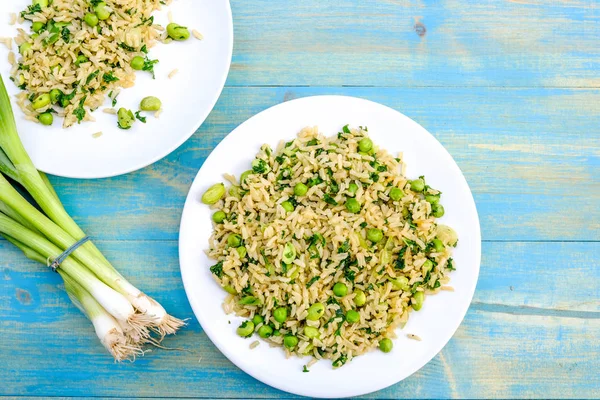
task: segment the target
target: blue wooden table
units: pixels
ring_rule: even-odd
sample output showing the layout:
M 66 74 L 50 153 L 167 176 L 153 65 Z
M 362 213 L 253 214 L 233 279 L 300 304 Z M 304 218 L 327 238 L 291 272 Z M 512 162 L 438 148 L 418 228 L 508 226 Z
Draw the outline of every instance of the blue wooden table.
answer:
M 226 88 L 210 117 L 185 145 L 157 164 L 120 178 L 90 181 L 51 178 L 68 210 L 122 272 L 179 318 L 194 317 L 184 295 L 178 267 L 177 243 L 180 214 L 191 181 L 209 153 L 231 129 L 261 110 L 293 98 L 321 94 L 342 94 L 367 98 L 393 107 L 419 122 L 442 142 L 458 162 L 473 191 L 482 223 L 483 253 L 480 278 L 474 301 L 461 327 L 444 350 L 419 372 L 402 382 L 366 398 L 508 397 L 600 397 L 600 5 L 596 0 L 426 1 L 398 0 L 362 1 L 358 0 L 316 1 L 232 0 L 236 40 L 232 67 Z M 268 398 L 292 397 L 254 380 L 231 364 L 210 342 L 195 319 L 166 345 L 188 351 L 156 351 L 132 363 L 114 364 L 95 338 L 90 324 L 70 303 L 57 276 L 28 261 L 4 241 L 0 241 L 0 396 Z

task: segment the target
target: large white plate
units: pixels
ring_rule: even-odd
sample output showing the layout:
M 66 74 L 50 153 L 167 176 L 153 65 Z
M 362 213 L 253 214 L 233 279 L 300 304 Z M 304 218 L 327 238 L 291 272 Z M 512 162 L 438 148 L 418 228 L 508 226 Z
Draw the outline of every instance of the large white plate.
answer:
M 438 353 L 449 340 L 463 319 L 474 293 L 479 272 L 481 244 L 479 221 L 474 201 L 466 181 L 453 159 L 438 141 L 421 126 L 393 109 L 363 99 L 335 96 L 319 96 L 299 99 L 278 105 L 260 113 L 239 126 L 220 143 L 204 163 L 191 188 L 183 213 L 180 234 L 180 259 L 182 276 L 188 298 L 195 314 L 210 339 L 232 362 L 252 376 L 274 387 L 296 394 L 314 397 L 336 397 L 357 396 L 387 387 L 407 377 L 422 367 Z M 231 315 L 226 315 L 220 306 L 226 294 L 210 276 L 209 267 L 214 264 L 204 253 L 212 230 L 210 209 L 198 200 L 206 189 L 215 183 L 224 181 L 222 173 L 233 173 L 238 177 L 250 164 L 261 144 L 268 143 L 274 148 L 280 140 L 291 140 L 302 127 L 318 125 L 322 133 L 329 135 L 335 134 L 347 123 L 356 126 L 367 126 L 374 142 L 394 153 L 403 152 L 408 176 L 414 178 L 424 174 L 428 183 L 443 192 L 442 199 L 446 212 L 441 221 L 453 227 L 458 232 L 459 244 L 454 254 L 457 270 L 451 274 L 451 284 L 456 292 L 444 292 L 427 298 L 421 311 L 412 313 L 408 323 L 394 343 L 393 351 L 387 355 L 377 350 L 356 358 L 341 368 L 333 370 L 329 361 L 322 361 L 310 368 L 310 373 L 303 373 L 301 367 L 311 359 L 285 359 L 283 351 L 263 343 L 255 350 L 248 349 L 252 340 L 241 339 L 234 333 L 241 320 Z M 408 339 L 405 333 L 412 333 L 422 337 L 421 342 Z
M 228 0 L 178 0 L 156 13 L 155 21 L 165 26 L 168 22 L 167 11 L 171 10 L 175 22 L 200 32 L 205 36 L 201 42 L 193 37 L 183 43 L 158 44 L 150 50 L 149 57 L 161 60 L 155 67 L 157 80 L 152 80 L 150 74 L 145 72 L 137 72 L 136 85 L 132 88 L 122 90 L 116 107 L 125 107 L 136 111 L 142 98 L 150 95 L 158 97 L 163 101 L 163 112 L 158 120 L 149 115 L 147 124 L 137 122 L 132 129 L 125 131 L 117 128 L 116 116 L 103 113 L 100 108 L 93 114 L 98 122 L 77 125 L 65 130 L 61 128 L 62 120 L 54 122 L 53 127 L 45 127 L 26 120 L 13 99 L 13 107 L 20 136 L 35 165 L 42 171 L 55 175 L 77 178 L 100 178 L 124 174 L 147 166 L 166 156 L 186 141 L 204 121 L 214 106 L 224 86 L 230 65 L 233 45 L 233 33 L 231 9 Z M 0 18 L 0 37 L 15 37 L 17 26 L 8 25 L 9 13 L 17 13 L 31 4 L 31 0 L 1 1 Z M 20 90 L 8 80 L 10 68 L 7 58 L 8 50 L 0 45 L 0 71 L 10 94 L 17 94 Z M 171 80 L 167 75 L 176 68 L 180 71 Z M 103 132 L 100 138 L 93 138 L 92 133 Z M 103 108 L 111 106 L 107 100 Z

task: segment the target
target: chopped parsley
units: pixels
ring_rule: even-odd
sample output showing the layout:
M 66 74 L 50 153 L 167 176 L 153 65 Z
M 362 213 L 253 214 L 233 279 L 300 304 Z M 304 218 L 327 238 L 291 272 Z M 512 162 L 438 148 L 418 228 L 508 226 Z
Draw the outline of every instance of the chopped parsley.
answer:
M 306 288 L 309 288 L 313 284 L 320 279 L 320 276 L 316 276 L 314 277 L 310 280 L 309 281 L 306 285 Z
M 108 72 L 103 74 L 103 81 L 107 83 L 116 82 L 114 81 L 119 81 L 119 78 L 115 77 L 112 72 Z
M 90 85 L 88 84 L 99 75 L 100 71 L 101 70 L 96 70 L 89 75 L 86 80 L 86 85 Z
M 136 49 L 135 48 L 124 43 L 119 43 L 119 47 L 123 48 L 124 50 L 132 52 L 136 51 Z
M 146 57 L 144 61 L 144 64 L 141 70 L 149 72 L 152 74 L 153 79 L 155 79 L 155 76 L 154 65 L 160 61 L 158 60 L 152 60 L 147 57 Z
M 147 117 L 141 116 L 140 113 L 142 111 L 137 111 L 135 114 L 135 118 L 142 122 L 142 123 L 146 123 L 147 121 Z
M 84 96 L 80 101 L 78 107 L 74 109 L 73 113 L 76 117 L 79 123 L 82 121 L 86 114 L 86 112 L 83 106 L 87 97 L 88 96 Z
M 221 278 L 223 274 L 223 261 L 221 261 L 211 267 L 210 268 L 210 272 L 217 276 L 217 277 Z

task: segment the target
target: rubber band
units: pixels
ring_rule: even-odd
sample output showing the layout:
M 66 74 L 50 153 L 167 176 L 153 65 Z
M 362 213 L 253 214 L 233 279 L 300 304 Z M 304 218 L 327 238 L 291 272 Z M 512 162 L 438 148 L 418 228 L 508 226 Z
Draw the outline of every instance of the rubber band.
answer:
M 61 254 L 52 261 L 51 262 L 49 257 L 47 261 L 47 266 L 51 268 L 55 273 L 57 270 L 67 257 L 68 257 L 81 246 L 91 239 L 87 236 L 78 241 L 68 248 Z

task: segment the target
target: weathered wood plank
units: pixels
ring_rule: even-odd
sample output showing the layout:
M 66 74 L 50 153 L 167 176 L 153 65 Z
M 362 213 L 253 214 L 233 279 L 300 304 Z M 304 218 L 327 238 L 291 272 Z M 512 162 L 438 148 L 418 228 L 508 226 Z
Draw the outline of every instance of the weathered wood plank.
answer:
M 481 277 L 471 310 L 458 332 L 441 354 L 414 376 L 368 398 L 510 397 L 534 397 L 543 393 L 547 397 L 591 397 L 600 383 L 597 373 L 600 351 L 594 339 L 600 335 L 599 266 L 596 255 L 600 253 L 600 243 L 494 243 L 484 243 Z M 135 364 L 113 364 L 95 339 L 90 325 L 71 304 L 62 290 L 59 277 L 31 263 L 5 242 L 0 242 L 0 303 L 2 340 L 0 344 L 0 374 L 3 378 L 0 395 L 133 396 L 180 396 L 266 398 L 280 397 L 282 393 L 263 385 L 234 367 L 208 340 L 195 320 L 177 336 L 168 340 L 167 345 L 189 351 L 158 351 L 138 360 Z M 103 250 L 134 283 L 161 301 L 169 311 L 181 317 L 193 317 L 183 291 L 178 271 L 176 242 L 131 241 L 117 242 L 110 241 L 98 243 Z M 547 266 L 548 254 L 552 254 L 552 266 Z
M 101 239 L 176 239 L 184 200 L 191 181 L 207 156 L 223 137 L 239 124 L 259 111 L 289 99 L 311 95 L 336 94 L 359 96 L 383 103 L 403 112 L 423 125 L 445 145 L 461 167 L 473 191 L 481 220 L 484 240 L 600 240 L 600 209 L 596 205 L 600 196 L 600 89 L 499 89 L 429 88 L 425 89 L 369 88 L 227 88 L 208 120 L 186 144 L 165 159 L 141 171 L 113 179 L 90 181 L 76 181 L 65 179 L 52 179 L 67 208 L 93 237 Z
M 348 0 L 329 2 L 310 0 L 292 3 L 261 0 L 249 2 L 232 1 L 236 42 L 228 85 L 279 85 L 440 86 L 599 87 L 600 83 L 597 71 L 600 60 L 597 44 L 600 39 L 600 9 L 594 0 L 517 0 L 509 2 L 460 0 L 422 3 L 408 0 L 367 2 Z

